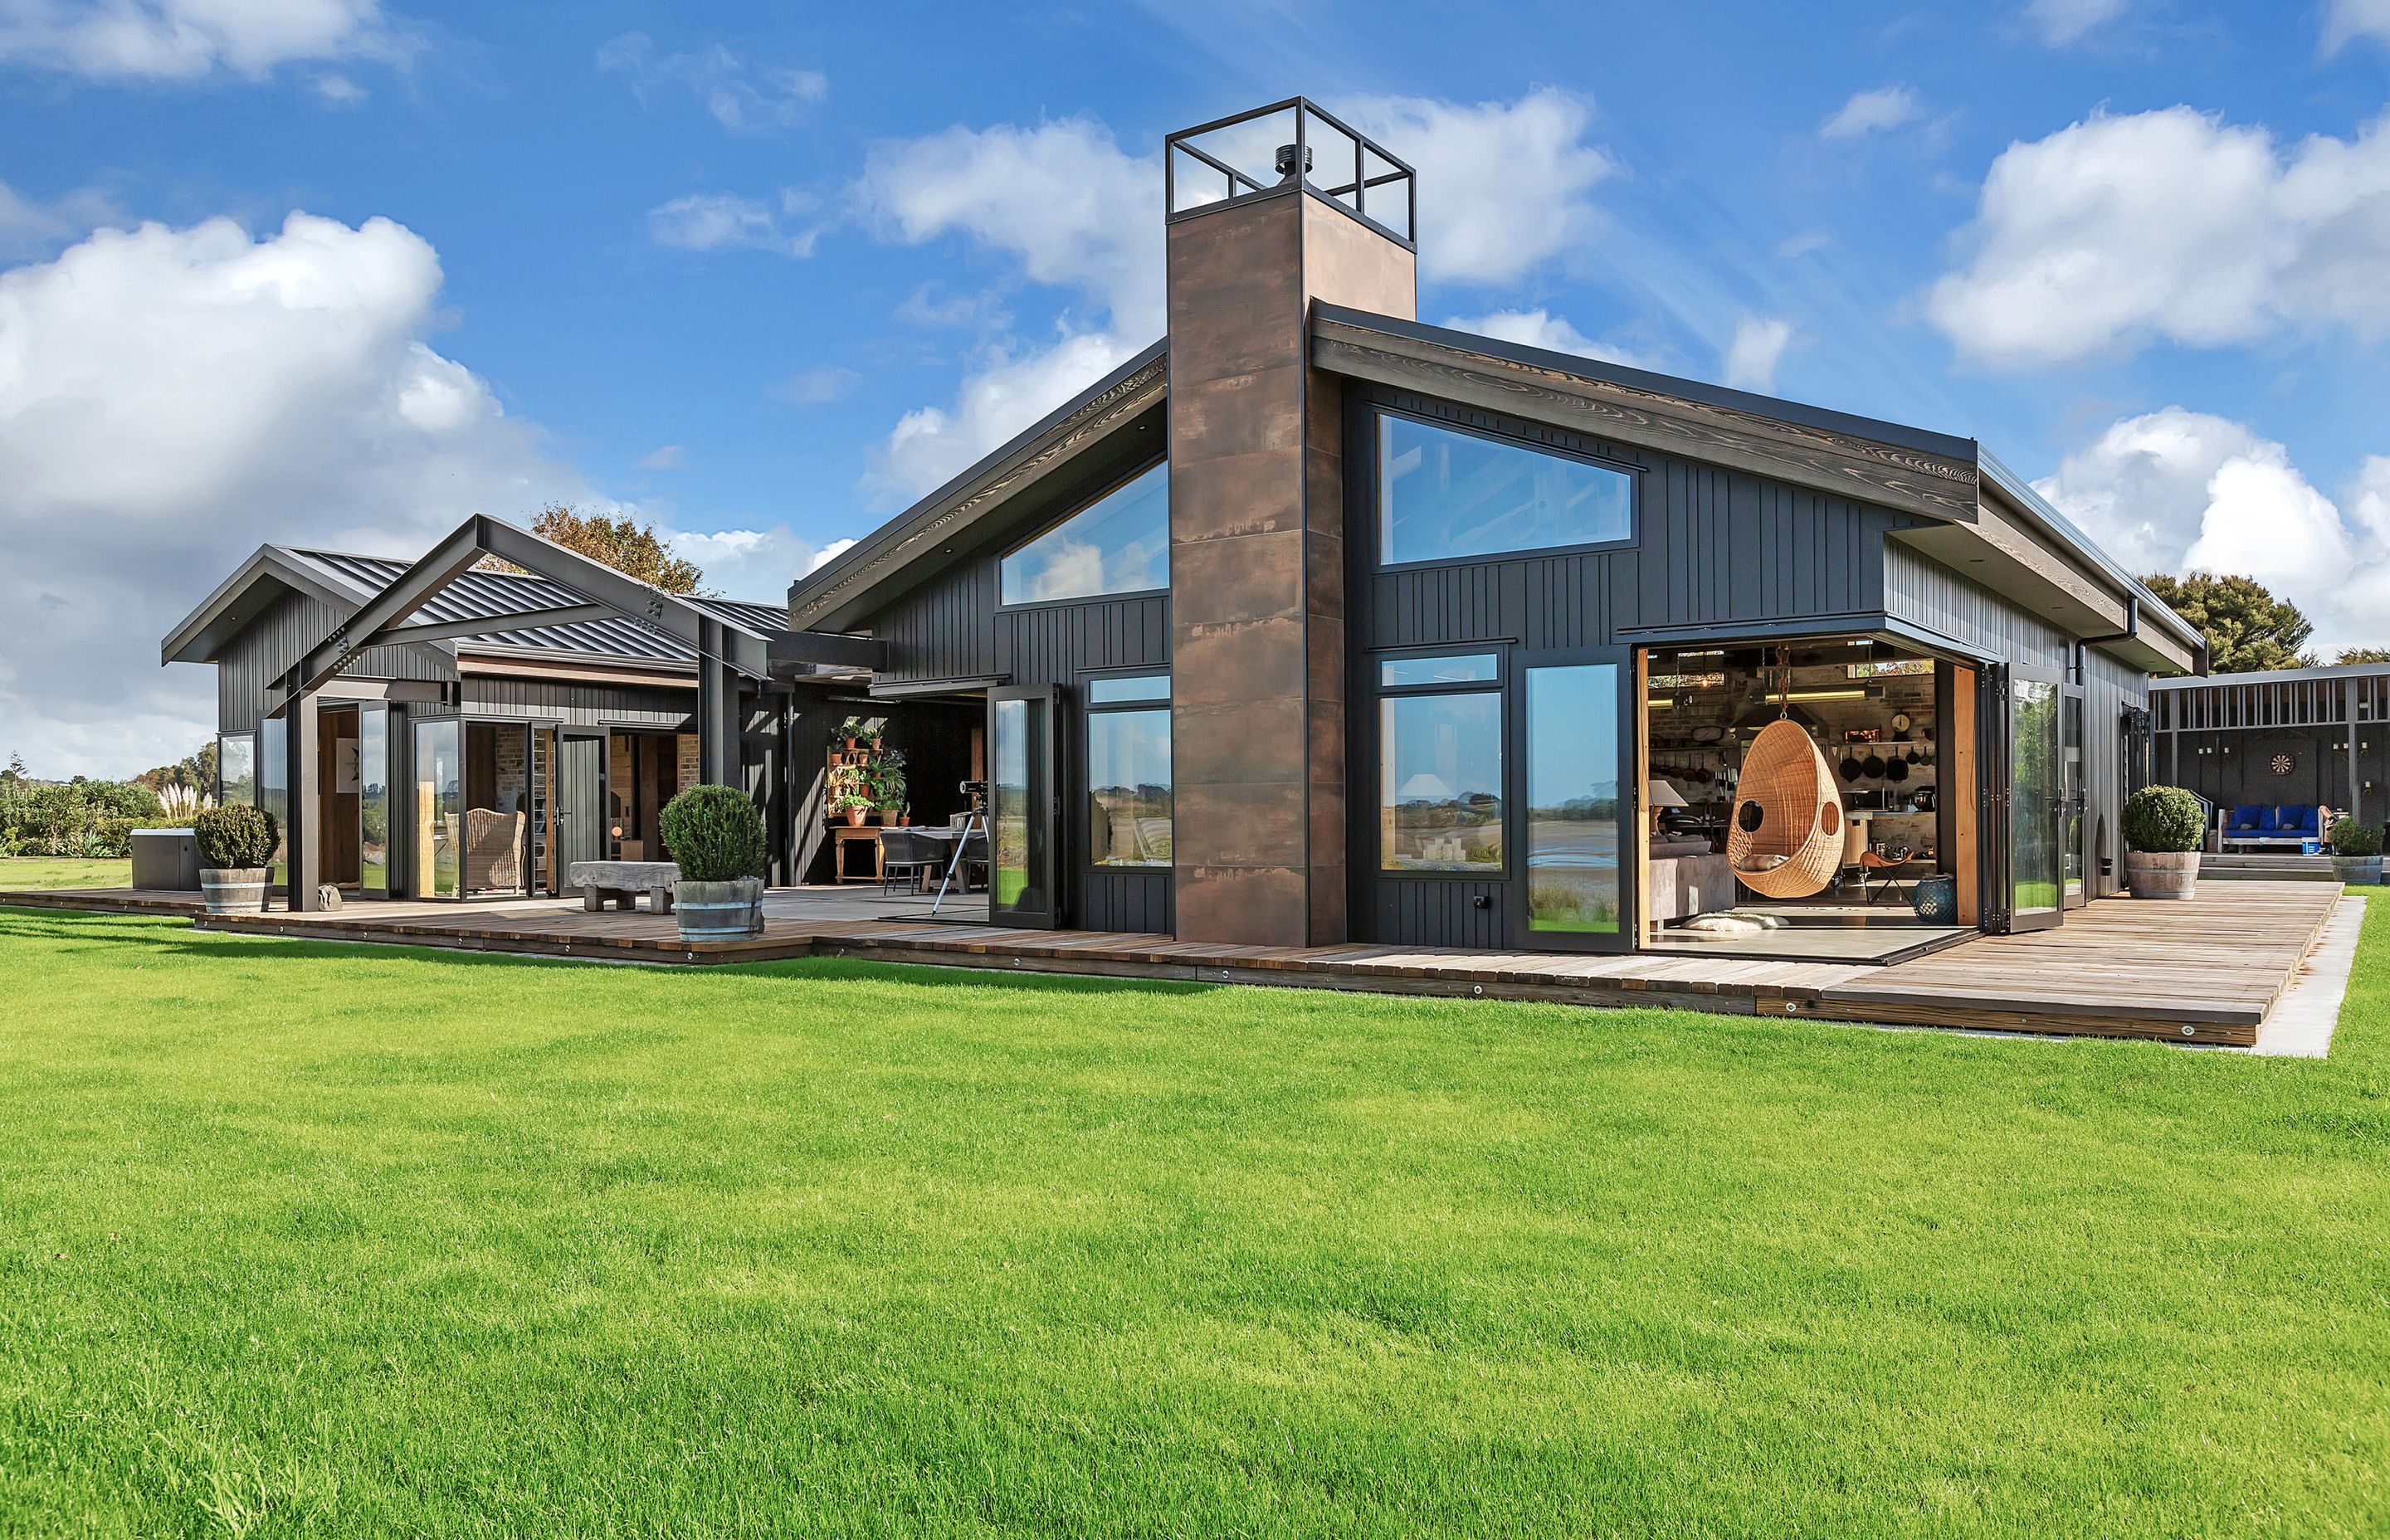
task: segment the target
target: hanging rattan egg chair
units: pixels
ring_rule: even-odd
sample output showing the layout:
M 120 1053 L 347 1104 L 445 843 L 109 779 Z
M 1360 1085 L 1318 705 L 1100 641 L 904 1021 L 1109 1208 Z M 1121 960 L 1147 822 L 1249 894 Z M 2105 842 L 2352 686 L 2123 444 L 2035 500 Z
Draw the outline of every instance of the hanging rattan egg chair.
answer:
M 1823 890 L 1840 870 L 1844 835 L 1843 810 L 1831 768 L 1809 735 L 1787 715 L 1765 726 L 1754 739 L 1741 766 L 1725 853 L 1738 881 L 1767 898 L 1782 899 L 1808 897 Z M 1786 674 L 1788 698 L 1791 670 L 1788 661 Z

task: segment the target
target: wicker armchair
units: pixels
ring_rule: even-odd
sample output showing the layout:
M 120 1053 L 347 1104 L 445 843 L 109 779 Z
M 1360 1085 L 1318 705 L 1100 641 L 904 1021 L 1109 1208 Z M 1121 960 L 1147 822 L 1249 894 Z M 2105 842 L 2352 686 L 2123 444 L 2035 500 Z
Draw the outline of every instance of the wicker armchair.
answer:
M 487 809 L 469 809 L 465 817 L 465 847 L 463 854 L 463 888 L 466 892 L 512 892 L 523 890 L 525 820 L 523 813 L 501 813 Z

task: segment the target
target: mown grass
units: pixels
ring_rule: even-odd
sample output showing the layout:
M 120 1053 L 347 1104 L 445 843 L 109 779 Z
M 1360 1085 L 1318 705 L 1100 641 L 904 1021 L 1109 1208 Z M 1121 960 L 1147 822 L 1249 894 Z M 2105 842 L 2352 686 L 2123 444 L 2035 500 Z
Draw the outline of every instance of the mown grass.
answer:
M 2009 1040 L 1685 1015 L 1010 977 L 824 961 L 680 972 L 225 937 L 162 919 L 0 913 L 0 1534 L 989 1534 L 2359 1535 L 2390 1531 L 2390 910 L 2377 903 L 2332 1059 L 2281 1062 L 2140 1044 Z
M 73 859 L 37 857 L 0 857 L 0 892 L 96 888 L 128 887 L 132 881 L 130 859 Z

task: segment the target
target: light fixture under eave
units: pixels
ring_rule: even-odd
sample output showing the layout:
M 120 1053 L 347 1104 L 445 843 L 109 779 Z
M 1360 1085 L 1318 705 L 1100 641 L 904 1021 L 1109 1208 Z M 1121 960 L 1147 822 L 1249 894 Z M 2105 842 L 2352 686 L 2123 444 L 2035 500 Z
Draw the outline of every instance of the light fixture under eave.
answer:
M 1818 701 L 1865 699 L 1872 694 L 1880 696 L 1880 691 L 1872 691 L 1864 686 L 1845 688 L 1794 689 L 1780 698 L 1795 701 Z
M 1647 708 L 1651 710 L 1674 710 L 1679 703 L 1674 698 L 1659 697 L 1647 699 Z

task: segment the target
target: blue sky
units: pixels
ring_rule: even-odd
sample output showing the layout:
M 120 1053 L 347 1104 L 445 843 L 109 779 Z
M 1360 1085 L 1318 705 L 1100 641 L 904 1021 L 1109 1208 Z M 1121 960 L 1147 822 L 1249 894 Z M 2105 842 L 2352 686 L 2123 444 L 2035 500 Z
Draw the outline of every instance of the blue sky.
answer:
M 408 550 L 474 509 L 526 519 L 548 497 L 632 507 L 677 534 L 736 597 L 770 600 L 822 549 L 864 530 L 1158 333 L 1159 140 L 1169 130 L 1300 91 L 1348 113 L 1421 167 L 1422 315 L 1979 438 L 2140 567 L 2201 562 L 2258 571 L 2314 609 L 2327 644 L 2390 641 L 2373 581 L 2390 576 L 2390 443 L 2381 344 L 2390 319 L 2390 0 L 2241 6 L 2173 0 L 2024 0 L 2008 6 L 1531 6 L 1258 5 L 1062 6 L 445 6 L 396 0 L 0 0 L 0 606 L 44 615 L 51 640 L 0 643 L 0 741 L 48 772 L 137 770 L 208 730 L 207 682 L 105 632 L 161 633 L 248 549 L 269 538 Z

